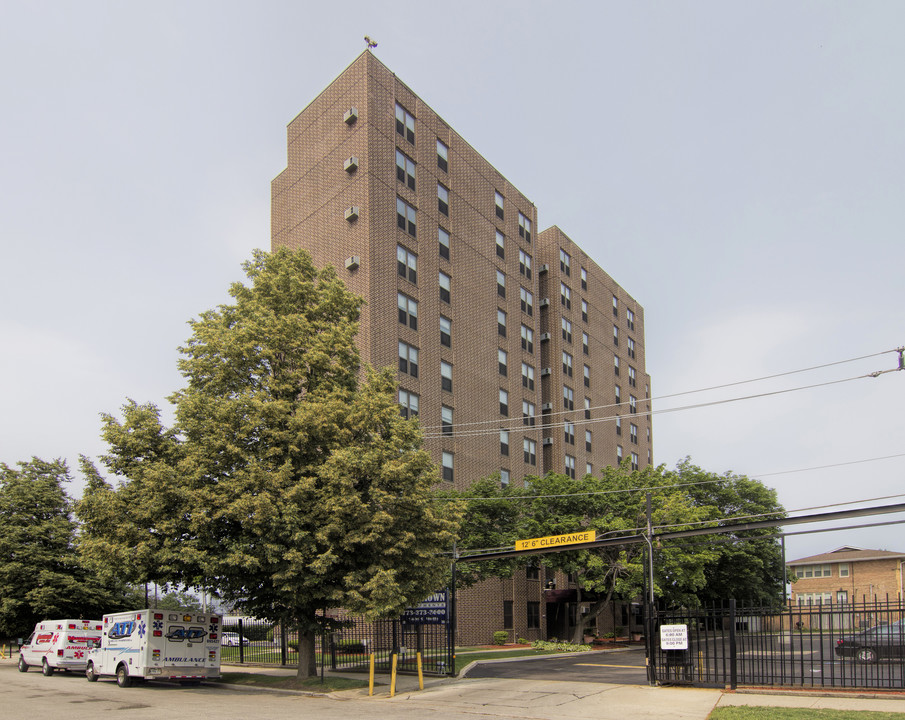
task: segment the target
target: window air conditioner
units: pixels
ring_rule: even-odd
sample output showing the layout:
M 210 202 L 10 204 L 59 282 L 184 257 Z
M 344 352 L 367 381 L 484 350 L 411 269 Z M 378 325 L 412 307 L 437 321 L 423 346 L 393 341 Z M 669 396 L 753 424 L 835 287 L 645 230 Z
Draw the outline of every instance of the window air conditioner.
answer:
M 357 220 L 359 216 L 359 206 L 353 206 L 348 208 L 345 212 L 345 219 L 350 222 Z
M 356 107 L 351 107 L 344 115 L 343 119 L 346 124 L 351 125 L 357 121 L 358 117 L 358 111 Z
M 359 165 L 359 161 L 357 157 L 352 156 L 347 159 L 344 163 L 344 170 L 349 173 L 351 173 L 358 169 Z
M 359 268 L 360 264 L 360 256 L 352 256 L 347 258 L 345 262 L 345 266 L 348 271 L 353 271 Z
M 539 267 L 538 272 L 539 274 L 547 272 L 549 269 L 549 265 L 547 264 L 543 264 Z
M 551 437 L 544 437 L 542 443 L 543 446 L 552 446 L 553 444 L 553 438 Z
M 543 342 L 548 341 L 552 338 L 551 337 L 550 333 L 546 332 L 540 334 L 540 341 Z
M 549 298 L 544 298 L 540 301 L 539 305 L 541 308 L 545 308 L 549 306 L 550 302 Z
M 551 375 L 552 371 L 551 367 L 547 367 L 542 369 L 540 374 L 543 377 Z
M 542 412 L 547 412 L 552 411 L 553 407 L 553 403 L 542 403 L 541 408 Z

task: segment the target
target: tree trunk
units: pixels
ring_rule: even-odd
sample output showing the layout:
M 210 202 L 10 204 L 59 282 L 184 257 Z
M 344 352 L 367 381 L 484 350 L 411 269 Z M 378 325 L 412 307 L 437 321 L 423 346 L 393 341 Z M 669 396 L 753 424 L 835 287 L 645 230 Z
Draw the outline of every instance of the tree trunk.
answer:
M 317 668 L 315 647 L 316 633 L 315 628 L 309 626 L 305 631 L 299 630 L 298 641 L 298 666 L 297 677 L 301 679 L 317 676 Z M 299 627 L 301 628 L 304 623 L 300 622 Z

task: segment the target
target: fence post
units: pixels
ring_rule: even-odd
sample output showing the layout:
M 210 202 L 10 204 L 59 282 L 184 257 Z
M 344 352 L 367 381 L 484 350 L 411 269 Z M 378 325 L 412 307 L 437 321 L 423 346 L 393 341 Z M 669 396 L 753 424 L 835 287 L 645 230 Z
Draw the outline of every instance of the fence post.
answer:
M 244 663 L 244 640 L 243 625 L 243 621 L 240 617 L 238 621 L 239 639 L 239 659 L 240 663 Z
M 285 625 L 285 617 L 280 626 L 281 654 L 281 665 L 287 665 L 287 633 Z
M 737 658 L 736 635 L 736 599 L 729 599 L 730 623 L 730 635 L 729 639 L 730 643 L 730 690 L 737 690 Z

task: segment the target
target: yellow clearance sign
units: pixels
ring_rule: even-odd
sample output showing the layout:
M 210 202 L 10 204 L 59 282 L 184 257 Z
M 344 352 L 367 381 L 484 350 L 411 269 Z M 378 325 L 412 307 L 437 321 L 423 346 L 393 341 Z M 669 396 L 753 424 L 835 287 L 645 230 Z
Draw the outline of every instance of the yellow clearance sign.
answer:
M 596 538 L 596 531 L 592 530 L 578 532 L 556 536 L 517 540 L 515 546 L 515 550 L 529 550 L 554 547 L 564 545 L 579 544 L 593 542 Z

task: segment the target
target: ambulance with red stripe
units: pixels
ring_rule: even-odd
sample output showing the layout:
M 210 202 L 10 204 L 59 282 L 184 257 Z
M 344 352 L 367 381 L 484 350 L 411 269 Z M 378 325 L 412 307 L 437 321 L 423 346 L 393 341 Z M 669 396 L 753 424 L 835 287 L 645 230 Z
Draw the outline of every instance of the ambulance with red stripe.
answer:
M 30 667 L 40 667 L 45 676 L 50 676 L 58 669 L 70 671 L 85 671 L 87 664 L 87 652 L 100 640 L 103 624 L 98 620 L 65 619 L 67 620 L 46 620 L 37 624 L 33 633 L 20 649 L 18 668 L 20 672 L 27 672 Z
M 93 682 L 103 676 L 115 677 L 119 687 L 128 687 L 135 680 L 163 679 L 193 684 L 205 679 L 216 679 L 220 677 L 220 616 L 212 614 L 154 609 L 104 614 L 100 645 L 89 652 L 85 671 L 87 679 Z

